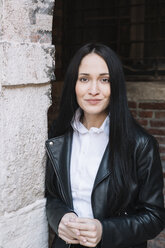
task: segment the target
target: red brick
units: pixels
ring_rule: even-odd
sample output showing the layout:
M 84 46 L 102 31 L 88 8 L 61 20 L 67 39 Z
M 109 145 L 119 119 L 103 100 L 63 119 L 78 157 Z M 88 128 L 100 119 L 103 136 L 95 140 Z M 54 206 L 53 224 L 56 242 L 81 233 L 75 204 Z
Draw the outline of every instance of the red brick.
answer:
M 158 118 L 165 118 L 165 112 L 155 112 L 155 117 Z
M 153 112 L 151 111 L 140 111 L 139 113 L 139 117 L 146 118 L 152 118 L 153 114 Z
M 135 110 L 130 110 L 134 118 L 138 117 L 137 116 L 137 111 Z
M 137 103 L 132 101 L 129 101 L 128 104 L 129 108 L 136 108 L 137 107 Z
M 165 153 L 165 146 L 159 146 L 159 149 L 160 153 Z
M 151 127 L 165 127 L 165 121 L 158 121 L 152 120 L 150 121 Z
M 165 109 L 165 102 L 142 102 L 144 103 L 139 103 L 139 108 L 146 109 Z
M 34 43 L 39 41 L 40 37 L 40 35 L 35 33 L 31 33 L 30 38 L 31 42 L 35 42 Z
M 137 120 L 139 124 L 143 126 L 147 126 L 148 124 L 148 120 L 140 119 Z
M 154 135 L 165 135 L 165 129 L 157 129 L 151 128 L 146 130 L 149 130 L 147 131 Z
M 165 144 L 165 136 L 155 136 L 155 137 L 159 143 L 160 144 Z

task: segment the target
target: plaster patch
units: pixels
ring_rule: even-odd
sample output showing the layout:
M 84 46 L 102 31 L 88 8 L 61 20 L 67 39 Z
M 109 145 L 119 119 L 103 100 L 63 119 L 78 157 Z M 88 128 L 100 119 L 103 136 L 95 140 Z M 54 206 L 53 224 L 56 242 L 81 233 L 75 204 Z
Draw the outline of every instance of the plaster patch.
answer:
M 0 39 L 2 39 L 3 31 L 3 0 L 0 0 Z
M 6 212 L 10 212 L 15 211 L 30 204 L 38 199 L 42 199 L 44 196 L 45 168 L 46 161 L 45 152 L 45 141 L 47 138 L 47 111 L 50 104 L 50 100 L 47 95 L 50 89 L 49 85 L 41 87 L 33 87 L 7 88 L 3 88 L 3 96 L 0 100 L 0 108 L 1 106 L 0 116 L 1 120 L 0 125 L 0 145 L 2 149 L 0 149 L 0 169 L 1 173 L 0 178 L 0 190 L 1 194 L 0 207 L 0 215 L 2 215 Z
M 18 42 L 24 41 L 25 42 L 31 42 L 31 34 L 36 34 L 37 36 L 37 31 L 42 28 L 43 30 L 47 31 L 47 30 L 51 31 L 52 29 L 53 12 L 54 2 L 53 0 L 47 1 L 36 1 L 30 0 L 32 1 L 26 0 L 5 0 L 4 13 L 4 21 L 3 25 L 4 33 L 4 39 L 8 41 L 12 40 Z M 49 43 L 51 43 L 51 40 L 49 40 Z M 43 24 L 43 27 L 40 26 Z
M 54 46 L 48 45 L 40 45 L 24 43 L 18 44 L 20 43 L 14 43 L 2 42 L 0 45 L 0 57 L 2 58 L 1 65 L 2 74 L 0 75 L 0 79 L 2 86 L 7 85 L 13 85 L 32 84 L 45 83 L 50 81 L 53 76 L 54 72 L 54 58 L 52 55 L 54 52 Z M 49 68 L 52 68 L 52 72 L 50 76 Z
M 0 228 L 1 232 L 0 239 L 0 247 L 5 248 L 17 247 L 30 248 L 28 247 L 39 248 L 37 247 L 47 248 L 48 240 L 48 232 L 46 216 L 45 211 L 45 199 L 44 199 L 40 201 L 37 201 L 33 204 L 29 205 L 29 206 L 18 211 L 10 214 L 6 214 L 2 217 L 0 217 Z

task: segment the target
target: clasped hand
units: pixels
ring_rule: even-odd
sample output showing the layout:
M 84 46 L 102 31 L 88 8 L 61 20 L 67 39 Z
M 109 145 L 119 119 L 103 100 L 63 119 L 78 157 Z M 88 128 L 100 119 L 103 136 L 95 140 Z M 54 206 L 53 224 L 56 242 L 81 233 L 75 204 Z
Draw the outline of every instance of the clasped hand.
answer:
M 63 216 L 63 217 L 60 222 L 58 230 L 58 234 L 60 238 L 64 240 L 66 243 L 73 244 L 80 244 L 84 246 L 90 247 L 94 247 L 100 242 L 102 235 L 102 225 L 99 220 L 95 219 L 85 218 L 76 217 L 78 216 L 73 213 L 68 213 Z

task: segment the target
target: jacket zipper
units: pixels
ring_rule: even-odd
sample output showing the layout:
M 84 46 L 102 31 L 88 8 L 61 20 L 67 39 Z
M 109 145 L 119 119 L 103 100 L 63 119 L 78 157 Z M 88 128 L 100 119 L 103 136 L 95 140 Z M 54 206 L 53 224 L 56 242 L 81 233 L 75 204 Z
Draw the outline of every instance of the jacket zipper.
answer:
M 51 162 L 53 166 L 53 168 L 57 177 L 57 179 L 58 179 L 61 190 L 61 192 L 63 199 L 66 203 L 69 207 L 69 205 L 67 199 L 64 192 L 60 176 L 58 173 L 57 169 L 56 168 L 55 162 L 54 162 L 52 157 L 51 152 L 50 153 L 48 149 L 49 149 L 46 145 L 46 149 L 49 156 Z

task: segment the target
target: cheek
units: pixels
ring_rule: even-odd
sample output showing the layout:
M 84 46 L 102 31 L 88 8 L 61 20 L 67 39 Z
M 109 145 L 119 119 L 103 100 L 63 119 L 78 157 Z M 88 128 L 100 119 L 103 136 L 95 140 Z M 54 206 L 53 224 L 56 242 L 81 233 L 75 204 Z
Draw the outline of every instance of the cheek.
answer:
M 79 101 L 81 99 L 82 95 L 82 91 L 80 85 L 77 83 L 76 82 L 75 90 L 77 101 Z
M 104 93 L 103 93 L 106 98 L 109 98 L 110 101 L 111 90 L 110 86 L 106 86 L 108 87 L 104 88 Z
M 110 101 L 111 91 L 111 90 L 109 89 L 107 97 L 109 98 Z

